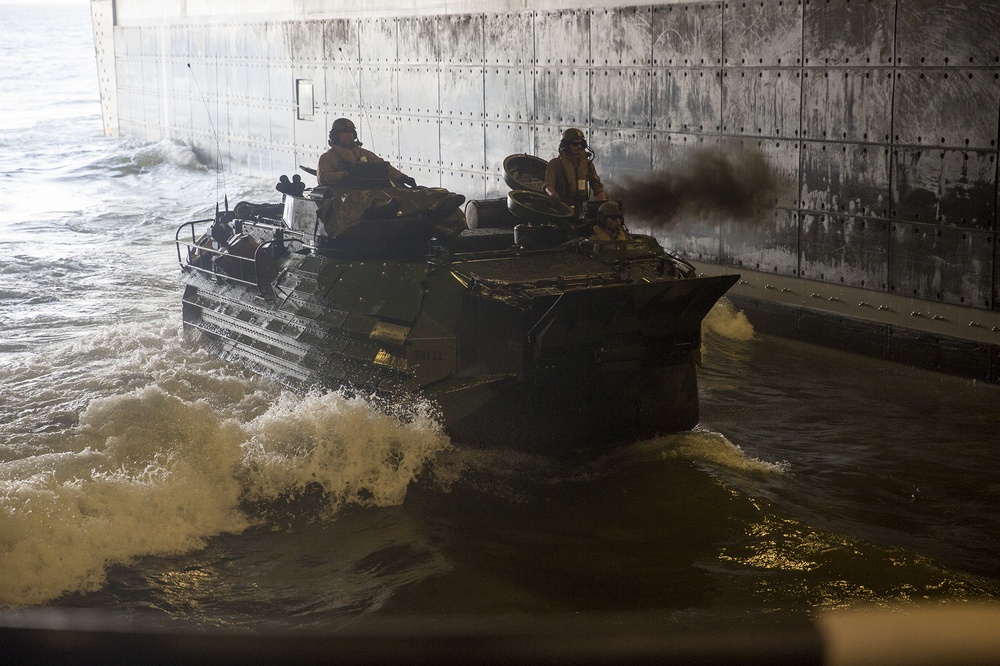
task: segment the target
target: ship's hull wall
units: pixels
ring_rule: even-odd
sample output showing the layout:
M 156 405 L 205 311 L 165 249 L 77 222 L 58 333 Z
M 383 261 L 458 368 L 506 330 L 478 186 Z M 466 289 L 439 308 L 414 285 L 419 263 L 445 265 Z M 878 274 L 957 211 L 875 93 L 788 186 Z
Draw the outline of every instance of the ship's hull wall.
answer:
M 565 127 L 581 127 L 597 152 L 597 164 L 607 181 L 669 170 L 706 145 L 761 154 L 793 187 L 776 195 L 765 223 L 748 227 L 732 217 L 695 214 L 653 234 L 694 262 L 738 268 L 748 281 L 747 298 L 872 324 L 869 330 L 900 330 L 936 339 L 957 339 L 976 348 L 961 373 L 996 382 L 1000 377 L 1000 268 L 997 214 L 998 131 L 1000 114 L 1000 6 L 989 0 L 947 4 L 925 0 L 874 0 L 869 2 L 616 4 L 567 7 L 562 3 L 360 3 L 346 10 L 328 2 L 228 3 L 236 12 L 211 4 L 95 0 L 95 31 L 108 130 L 153 141 L 168 138 L 192 144 L 206 162 L 269 178 L 317 164 L 333 119 L 346 115 L 357 123 L 364 143 L 425 185 L 440 185 L 480 200 L 506 194 L 501 165 L 515 151 L 552 157 Z M 893 342 L 886 332 L 879 343 L 859 346 L 887 350 Z M 796 293 L 778 291 L 771 278 L 795 285 Z

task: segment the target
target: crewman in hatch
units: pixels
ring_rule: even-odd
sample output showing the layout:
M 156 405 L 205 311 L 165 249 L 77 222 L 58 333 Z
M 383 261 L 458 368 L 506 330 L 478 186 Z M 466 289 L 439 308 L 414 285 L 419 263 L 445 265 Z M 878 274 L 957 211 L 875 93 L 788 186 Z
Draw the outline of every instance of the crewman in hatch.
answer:
M 339 118 L 334 121 L 329 134 L 330 149 L 319 158 L 316 177 L 319 185 L 335 185 L 350 177 L 350 166 L 362 162 L 386 162 L 372 151 L 362 148 L 354 123 L 348 118 Z M 390 178 L 394 184 L 415 187 L 416 183 L 414 179 L 389 165 L 388 169 Z
M 465 219 L 460 210 L 466 197 L 443 188 L 417 186 L 415 179 L 393 167 L 375 153 L 362 148 L 353 122 L 346 118 L 339 118 L 334 121 L 329 134 L 330 149 L 319 158 L 316 175 L 319 186 L 338 186 L 335 196 L 328 193 L 316 212 L 327 236 L 336 237 L 366 220 L 398 218 L 419 218 L 434 224 L 432 232 L 439 237 L 448 237 L 460 233 L 465 227 Z M 357 180 L 352 181 L 352 168 L 360 163 L 386 163 L 389 181 L 379 184 L 366 183 L 361 187 L 353 187 Z
M 627 240 L 629 236 L 624 223 L 624 217 L 620 204 L 615 201 L 607 201 L 601 205 L 598 211 L 599 217 L 599 222 L 593 226 L 590 239 L 603 241 L 614 240 Z
M 602 201 L 607 200 L 603 185 L 593 161 L 594 154 L 587 144 L 584 133 L 578 128 L 569 128 L 564 131 L 559 147 L 559 155 L 548 162 L 545 177 L 544 191 L 549 196 L 571 207 L 577 216 L 583 216 L 585 202 L 591 199 Z

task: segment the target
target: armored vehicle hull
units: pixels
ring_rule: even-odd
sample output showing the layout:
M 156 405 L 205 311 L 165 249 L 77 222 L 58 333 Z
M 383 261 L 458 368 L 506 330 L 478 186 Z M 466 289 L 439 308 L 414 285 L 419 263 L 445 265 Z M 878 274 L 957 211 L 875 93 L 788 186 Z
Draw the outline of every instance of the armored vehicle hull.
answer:
M 458 230 L 463 211 L 401 213 L 378 197 L 352 226 L 336 236 L 324 235 L 321 219 L 331 197 L 345 199 L 344 193 L 316 191 L 286 193 L 283 206 L 242 204 L 214 219 L 187 223 L 178 230 L 177 245 L 184 289 L 183 318 L 186 328 L 199 330 L 221 356 L 300 386 L 340 388 L 375 396 L 396 407 L 431 402 L 452 440 L 465 445 L 527 448 L 547 452 L 587 451 L 694 427 L 699 420 L 696 369 L 700 354 L 700 321 L 739 276 L 696 277 L 692 268 L 663 250 L 652 237 L 635 235 L 624 241 L 594 241 L 576 235 L 570 225 L 545 224 L 544 217 L 512 225 L 518 218 L 498 214 L 499 226 Z M 511 200 L 511 210 L 523 214 L 526 202 Z

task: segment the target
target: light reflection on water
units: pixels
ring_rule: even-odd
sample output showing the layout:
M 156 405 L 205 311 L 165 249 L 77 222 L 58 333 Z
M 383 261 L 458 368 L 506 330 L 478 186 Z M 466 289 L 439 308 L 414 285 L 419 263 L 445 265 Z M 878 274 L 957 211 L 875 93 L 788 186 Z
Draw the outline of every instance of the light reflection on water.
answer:
M 702 422 L 696 432 L 637 443 L 600 460 L 575 466 L 517 452 L 438 449 L 427 431 L 381 424 L 382 446 L 419 443 L 428 463 L 408 486 L 367 458 L 366 477 L 336 476 L 337 451 L 363 451 L 371 443 L 338 425 L 365 422 L 375 411 L 358 404 L 345 416 L 335 398 L 312 403 L 210 357 L 181 335 L 174 229 L 181 222 L 211 214 L 221 177 L 200 165 L 183 143 L 134 144 L 103 138 L 95 89 L 84 94 L 79 107 L 41 107 L 33 117 L 4 106 L 0 131 L 0 431 L 5 508 L 31 489 L 40 523 L 18 514 L 0 530 L 7 546 L 73 553 L 77 570 L 47 569 L 47 595 L 23 597 L 33 603 L 117 609 L 209 626 L 283 622 L 320 628 L 364 613 L 561 612 L 658 610 L 668 616 L 708 618 L 783 617 L 856 604 L 987 598 L 998 595 L 1000 478 L 994 462 L 999 388 L 757 335 L 738 313 L 722 305 L 707 320 L 701 376 Z M 229 200 L 273 201 L 273 182 L 224 176 Z M 95 524 L 134 525 L 88 542 L 72 523 L 80 508 Z M 331 454 L 297 458 L 293 449 L 321 440 Z M 94 453 L 109 447 L 126 454 L 102 460 L 105 474 L 94 476 Z M 163 536 L 169 520 L 179 536 L 146 548 L 141 541 Z M 251 441 L 264 448 L 255 468 L 242 456 Z M 364 503 L 382 486 L 390 498 L 376 507 Z M 314 475 L 338 492 L 327 496 L 308 483 Z M 76 62 L 50 53 L 56 46 L 45 40 L 47 62 Z M 72 547 L 45 541 L 58 531 Z M 250 432 L 267 421 L 268 437 Z M 135 475 L 108 476 L 119 466 Z M 186 505 L 193 488 L 201 501 Z

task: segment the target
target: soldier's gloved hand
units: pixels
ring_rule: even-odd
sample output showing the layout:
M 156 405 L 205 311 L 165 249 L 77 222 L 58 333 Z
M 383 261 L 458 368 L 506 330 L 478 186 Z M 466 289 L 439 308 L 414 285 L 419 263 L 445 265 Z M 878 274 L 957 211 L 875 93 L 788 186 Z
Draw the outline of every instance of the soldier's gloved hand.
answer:
M 403 185 L 412 188 L 416 187 L 416 182 L 414 178 L 409 176 L 403 176 L 400 181 Z

